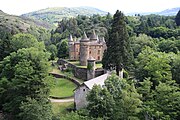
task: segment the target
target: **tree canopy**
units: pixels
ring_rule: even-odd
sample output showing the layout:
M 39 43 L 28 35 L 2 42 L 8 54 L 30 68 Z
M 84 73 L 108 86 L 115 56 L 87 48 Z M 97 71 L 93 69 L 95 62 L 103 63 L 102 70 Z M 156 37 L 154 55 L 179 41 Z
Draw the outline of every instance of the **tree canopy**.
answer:
M 23 117 L 18 116 L 20 115 L 24 116 L 24 114 L 29 115 L 35 114 L 38 116 L 43 114 L 43 116 L 41 116 L 41 119 L 46 118 L 46 117 L 50 119 L 51 117 L 49 112 L 48 114 L 48 110 L 50 113 L 48 98 L 49 88 L 47 82 L 49 66 L 48 62 L 49 54 L 32 47 L 33 48 L 26 48 L 20 49 L 16 52 L 11 53 L 9 57 L 8 55 L 0 64 L 0 97 L 0 106 L 4 113 L 7 113 L 8 117 L 12 117 L 13 119 L 17 119 L 19 120 L 23 118 Z M 34 113 L 30 113 L 33 111 L 29 111 L 29 113 L 27 113 L 27 109 L 31 109 L 32 110 L 34 109 L 33 105 L 30 105 L 33 103 L 38 104 L 40 105 L 36 107 L 43 107 L 43 109 L 39 108 L 39 112 Z M 30 119 L 32 117 L 30 116 L 26 116 L 26 118 Z

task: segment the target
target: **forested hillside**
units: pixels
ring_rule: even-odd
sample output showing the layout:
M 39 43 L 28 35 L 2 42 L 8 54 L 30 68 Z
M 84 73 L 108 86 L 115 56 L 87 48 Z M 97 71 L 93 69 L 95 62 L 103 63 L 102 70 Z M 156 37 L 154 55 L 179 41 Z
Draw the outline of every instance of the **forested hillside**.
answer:
M 11 47 L 9 42 L 12 36 L 18 33 L 27 33 L 31 34 L 36 37 L 38 41 L 48 41 L 50 38 L 50 34 L 48 30 L 50 27 L 51 29 L 51 25 L 47 24 L 46 23 L 33 20 L 32 20 L 28 18 L 24 18 L 17 16 L 9 15 L 5 13 L 2 11 L 0 11 L 0 59 L 1 61 L 4 57 L 4 56 L 8 55 L 10 51 L 9 52 L 10 48 L 8 47 Z

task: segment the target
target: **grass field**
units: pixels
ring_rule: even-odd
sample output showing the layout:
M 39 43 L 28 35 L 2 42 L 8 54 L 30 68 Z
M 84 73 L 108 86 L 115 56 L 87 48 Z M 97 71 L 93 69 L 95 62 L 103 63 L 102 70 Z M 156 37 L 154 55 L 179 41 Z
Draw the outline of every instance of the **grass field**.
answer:
M 76 87 L 76 85 L 72 82 L 66 79 L 60 78 L 55 78 L 55 83 L 54 81 L 55 85 L 51 88 L 50 92 L 50 96 L 57 97 L 63 97 L 72 96 L 73 95 L 73 91 Z
M 52 105 L 52 110 L 55 116 L 56 115 L 60 115 L 60 116 L 64 115 L 68 113 L 67 108 L 73 108 L 73 104 L 75 103 L 71 102 L 66 102 L 64 103 L 51 103 Z

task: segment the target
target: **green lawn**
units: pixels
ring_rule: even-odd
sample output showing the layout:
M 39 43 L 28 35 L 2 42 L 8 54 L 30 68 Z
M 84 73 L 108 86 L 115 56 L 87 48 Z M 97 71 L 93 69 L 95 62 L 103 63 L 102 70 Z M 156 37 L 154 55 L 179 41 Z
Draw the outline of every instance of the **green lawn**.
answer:
M 73 95 L 73 91 L 76 87 L 76 85 L 72 82 L 66 79 L 62 78 L 55 78 L 55 83 L 54 81 L 55 85 L 51 88 L 50 92 L 50 96 L 59 97 L 63 97 L 72 96 Z
M 62 102 L 64 103 L 51 103 L 52 105 L 52 110 L 54 115 L 58 115 L 61 116 L 66 114 L 69 112 L 65 109 L 69 108 L 73 108 L 74 104 L 73 102 L 64 102 L 66 103 Z

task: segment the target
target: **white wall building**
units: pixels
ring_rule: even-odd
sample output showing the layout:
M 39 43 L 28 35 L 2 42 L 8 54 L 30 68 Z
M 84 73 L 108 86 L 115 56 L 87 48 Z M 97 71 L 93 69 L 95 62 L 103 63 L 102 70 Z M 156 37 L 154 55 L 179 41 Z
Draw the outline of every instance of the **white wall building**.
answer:
M 76 89 L 74 92 L 74 95 L 75 109 L 79 110 L 77 109 L 80 109 L 86 107 L 88 103 L 86 99 L 86 97 L 88 93 L 93 87 L 95 84 L 98 85 L 100 85 L 102 87 L 104 84 L 104 82 L 110 74 L 109 73 L 105 73 L 107 74 L 104 74 L 95 78 L 91 79 L 87 81 L 82 84 L 77 88 Z

